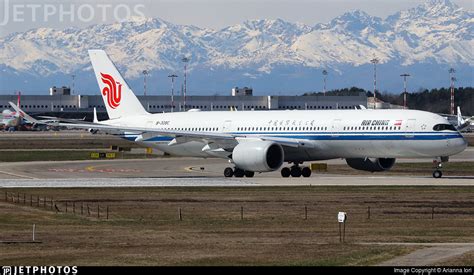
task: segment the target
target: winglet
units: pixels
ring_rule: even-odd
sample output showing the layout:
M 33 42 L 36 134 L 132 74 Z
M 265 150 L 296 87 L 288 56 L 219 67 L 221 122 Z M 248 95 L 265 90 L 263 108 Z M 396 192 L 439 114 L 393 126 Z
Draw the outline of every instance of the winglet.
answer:
M 457 106 L 457 119 L 458 127 L 462 125 L 464 121 L 463 120 L 460 108 L 460 106 Z
M 93 111 L 93 123 L 99 123 L 97 116 L 96 106 L 95 108 L 94 106 Z
M 469 119 L 464 119 L 462 116 L 460 107 L 458 105 L 457 110 L 457 127 L 456 127 L 458 131 L 461 131 L 468 127 L 470 124 Z
M 42 124 L 43 123 L 39 121 L 30 116 L 23 111 L 15 104 L 11 102 L 9 102 L 9 103 L 16 112 L 19 113 L 20 117 L 21 117 L 31 122 L 32 123 Z

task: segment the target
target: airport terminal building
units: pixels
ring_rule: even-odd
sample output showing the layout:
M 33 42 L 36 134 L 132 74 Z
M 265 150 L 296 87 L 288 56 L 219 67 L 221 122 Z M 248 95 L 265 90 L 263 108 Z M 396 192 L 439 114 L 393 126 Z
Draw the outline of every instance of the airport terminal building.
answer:
M 174 96 L 173 100 L 168 96 L 158 95 L 142 96 L 138 96 L 145 109 L 151 113 L 187 111 L 191 109 L 199 109 L 203 111 L 248 110 L 311 110 L 334 109 L 352 109 L 357 108 L 361 105 L 367 108 L 367 96 L 363 93 L 352 96 L 262 96 L 245 95 L 223 96 L 188 96 L 185 98 L 182 96 Z M 38 114 L 81 118 L 92 114 L 93 108 L 97 108 L 99 118 L 106 118 L 106 111 L 101 95 L 72 95 L 60 93 L 52 93 L 49 95 L 21 95 L 21 108 L 25 111 L 32 114 Z M 0 95 L 0 109 L 6 109 L 10 108 L 8 101 L 17 102 L 17 95 Z

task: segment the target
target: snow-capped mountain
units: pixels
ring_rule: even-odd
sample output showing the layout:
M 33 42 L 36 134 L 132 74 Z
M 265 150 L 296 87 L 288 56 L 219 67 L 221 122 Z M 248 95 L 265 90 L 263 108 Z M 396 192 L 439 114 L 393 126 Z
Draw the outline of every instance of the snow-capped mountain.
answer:
M 132 18 L 127 22 L 91 26 L 83 29 L 71 28 L 60 30 L 41 28 L 9 35 L 0 39 L 0 91 L 22 90 L 39 92 L 53 85 L 70 85 L 70 73 L 85 79 L 77 87 L 82 90 L 97 89 L 92 76 L 87 49 L 105 49 L 133 85 L 139 87 L 142 72 L 145 68 L 152 72 L 151 78 L 164 83 L 168 72 L 181 72 L 183 55 L 190 58 L 189 68 L 191 77 L 190 90 L 206 92 L 226 91 L 237 85 L 252 85 L 258 91 L 269 93 L 319 90 L 321 69 L 329 70 L 333 88 L 352 86 L 371 87 L 370 60 L 374 55 L 379 59 L 384 73 L 380 73 L 380 90 L 399 89 L 399 74 L 408 71 L 414 75 L 410 81 L 414 87 L 429 87 L 446 86 L 446 68 L 457 67 L 459 85 L 472 85 L 474 16 L 472 12 L 464 10 L 448 0 L 429 0 L 417 7 L 399 12 L 384 19 L 372 16 L 360 10 L 348 12 L 326 23 L 313 26 L 279 20 L 254 20 L 216 30 L 174 24 L 157 18 Z M 166 90 L 168 86 L 163 84 L 158 90 Z

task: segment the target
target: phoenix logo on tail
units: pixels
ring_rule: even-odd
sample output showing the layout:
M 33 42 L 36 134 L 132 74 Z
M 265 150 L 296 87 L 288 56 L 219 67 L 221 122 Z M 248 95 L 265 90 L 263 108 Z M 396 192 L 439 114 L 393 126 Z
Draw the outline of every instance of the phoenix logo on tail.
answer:
M 107 102 L 109 106 L 113 109 L 117 108 L 120 104 L 121 98 L 121 94 L 122 84 L 118 81 L 116 82 L 112 76 L 108 74 L 100 73 L 102 78 L 102 82 L 107 85 L 107 86 L 103 88 L 102 93 L 105 96 L 107 96 Z

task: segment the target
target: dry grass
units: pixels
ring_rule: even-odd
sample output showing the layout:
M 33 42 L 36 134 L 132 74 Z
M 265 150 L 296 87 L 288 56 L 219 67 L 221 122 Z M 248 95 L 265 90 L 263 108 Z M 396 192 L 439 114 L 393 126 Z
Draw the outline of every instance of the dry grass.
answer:
M 393 168 L 388 171 L 381 173 L 374 173 L 363 171 L 353 169 L 347 165 L 329 165 L 327 173 L 338 174 L 361 175 L 418 175 L 429 176 L 434 170 L 432 163 L 396 163 Z M 470 176 L 474 177 L 474 162 L 470 161 L 471 162 L 453 162 L 443 163 L 442 173 L 446 176 Z
M 159 155 L 151 154 L 140 153 L 124 152 L 119 152 L 107 150 L 42 150 L 34 151 L 36 150 L 24 151 L 17 151 L 13 154 L 9 151 L 4 151 L 0 150 L 0 162 L 14 162 L 37 161 L 57 161 L 80 160 L 96 160 L 91 158 L 91 153 L 115 153 L 116 155 L 115 159 L 145 159 L 161 157 Z M 108 160 L 105 158 L 101 158 L 101 160 Z
M 30 206 L 27 195 L 27 205 L 8 202 L 0 202 L 0 240 L 26 240 L 30 238 L 32 223 L 37 224 L 37 238 L 42 244 L 0 244 L 0 265 L 186 265 L 372 265 L 416 249 L 393 246 L 373 246 L 357 244 L 363 242 L 474 242 L 474 189 L 466 187 L 280 187 L 256 188 L 124 188 L 90 189 L 36 189 L 2 190 L 0 199 L 4 200 L 4 192 L 19 192 L 42 197 L 53 197 L 62 213 Z M 339 244 L 338 225 L 336 217 L 338 211 L 348 211 L 348 221 L 346 229 L 346 245 Z M 91 216 L 79 215 L 81 204 L 90 206 Z M 104 219 L 106 206 L 110 207 L 110 220 Z M 101 218 L 97 219 L 97 203 L 101 206 Z M 367 217 L 367 206 L 371 206 L 371 219 Z M 304 219 L 304 205 L 308 210 L 308 219 Z M 182 222 L 178 218 L 178 208 L 182 209 Z M 244 219 L 241 220 L 240 207 L 244 207 Z M 73 201 L 75 205 L 76 215 L 71 213 Z M 433 205 L 435 209 L 434 220 L 431 215 Z M 64 213 L 67 200 L 69 213 Z

